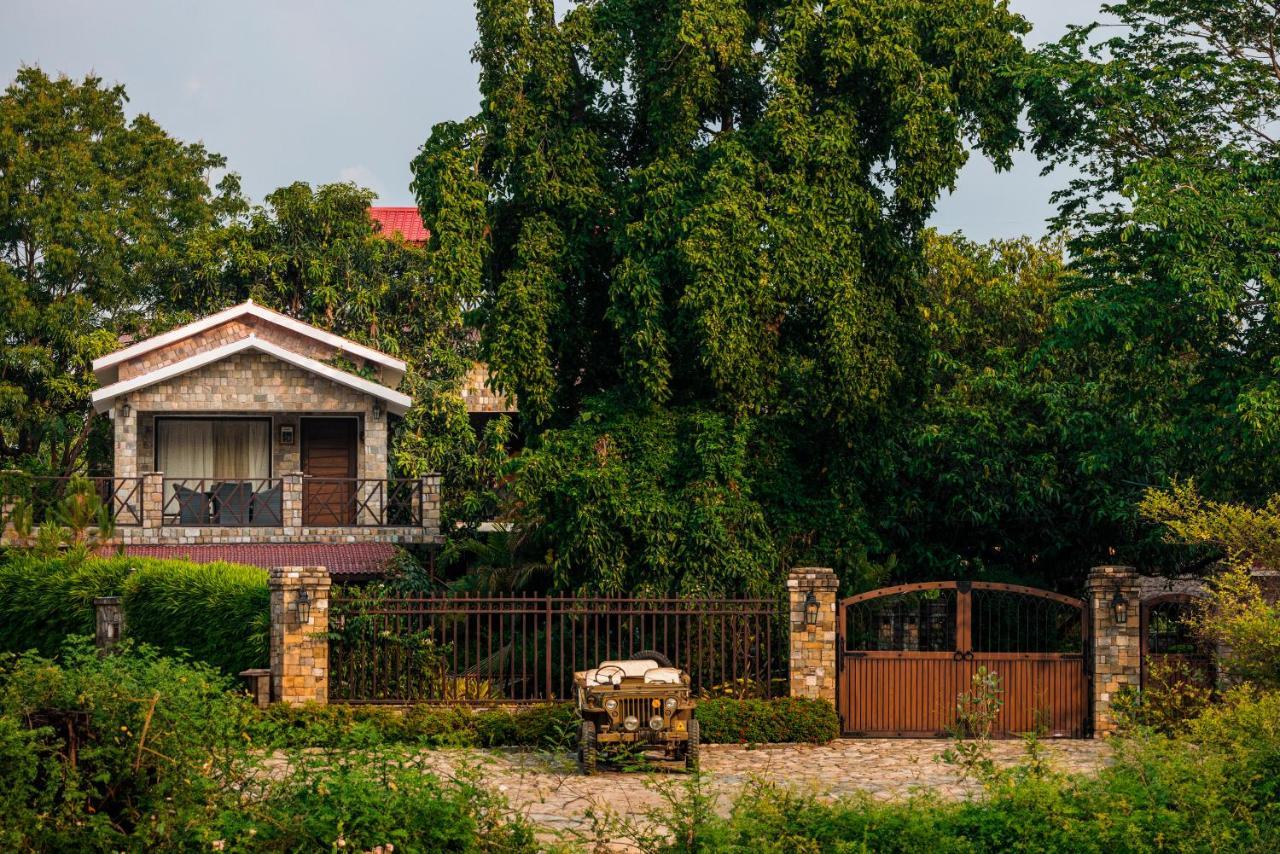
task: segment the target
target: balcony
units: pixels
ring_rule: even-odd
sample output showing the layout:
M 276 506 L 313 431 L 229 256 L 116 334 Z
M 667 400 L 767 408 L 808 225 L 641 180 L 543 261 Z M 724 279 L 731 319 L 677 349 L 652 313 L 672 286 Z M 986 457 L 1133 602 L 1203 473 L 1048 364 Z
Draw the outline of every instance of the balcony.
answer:
M 383 479 L 369 478 L 314 478 L 295 473 L 275 478 L 241 479 L 167 478 L 160 472 L 133 477 L 88 479 L 116 527 L 114 539 L 123 544 L 182 545 L 248 543 L 320 543 L 365 542 L 428 543 L 439 541 L 439 477 Z M 11 520 L 14 507 L 21 503 L 31 507 L 34 526 L 60 521 L 69 478 L 36 477 L 19 472 L 0 472 L 0 498 L 5 541 L 14 537 Z

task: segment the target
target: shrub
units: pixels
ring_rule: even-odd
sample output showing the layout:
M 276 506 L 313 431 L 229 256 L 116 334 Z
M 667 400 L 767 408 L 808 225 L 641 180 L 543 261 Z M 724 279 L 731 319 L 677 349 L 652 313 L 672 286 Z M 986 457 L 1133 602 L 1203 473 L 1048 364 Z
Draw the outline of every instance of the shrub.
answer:
M 833 706 L 824 700 L 797 698 L 777 698 L 769 700 L 720 698 L 700 701 L 694 714 L 700 723 L 702 741 L 708 743 L 769 743 L 792 742 L 824 743 L 838 737 L 840 731 L 839 718 Z
M 404 763 L 375 753 L 354 758 L 296 756 L 288 774 L 270 784 L 259 797 L 222 811 L 210 827 L 203 831 L 204 841 L 232 851 L 369 851 L 393 845 L 396 852 L 538 851 L 530 827 L 522 820 L 509 814 L 505 802 L 483 788 L 467 773 L 447 782 Z
M 314 705 L 295 707 L 274 705 L 263 711 L 249 726 L 248 732 L 254 744 L 278 748 L 362 748 L 383 745 L 404 744 L 430 747 L 511 746 L 562 748 L 576 742 L 577 714 L 572 704 L 560 704 L 513 709 L 495 709 L 473 712 L 465 707 L 418 705 L 404 711 L 376 706 Z
M 33 649 L 46 656 L 54 655 L 68 636 L 94 632 L 93 598 L 120 594 L 124 599 L 128 637 L 170 652 L 183 651 L 230 674 L 266 664 L 269 627 L 269 593 L 265 569 L 226 563 L 196 564 L 184 561 L 118 557 L 81 559 L 69 557 L 42 558 L 14 551 L 0 567 L 0 650 L 18 652 Z
M 26 751 L 17 770 L 0 772 L 7 791 L 0 798 L 21 803 L 6 803 L 3 838 L 18 840 L 14 847 L 41 850 L 110 850 L 173 846 L 184 838 L 184 828 L 203 819 L 207 804 L 223 790 L 217 777 L 227 777 L 241 748 L 238 742 L 249 707 L 244 699 L 227 691 L 226 678 L 204 665 L 159 657 L 155 651 L 125 643 L 121 654 L 101 657 L 84 642 L 67 646 L 59 663 L 31 654 L 8 656 L 0 670 L 0 743 L 0 752 Z M 13 736 L 14 722 L 27 732 Z

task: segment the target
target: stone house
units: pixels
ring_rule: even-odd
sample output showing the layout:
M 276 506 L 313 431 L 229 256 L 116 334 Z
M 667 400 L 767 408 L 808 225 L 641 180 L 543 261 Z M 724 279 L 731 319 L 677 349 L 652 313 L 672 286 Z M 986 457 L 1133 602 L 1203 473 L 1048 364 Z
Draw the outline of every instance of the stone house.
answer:
M 291 544 L 427 543 L 439 540 L 439 477 L 393 478 L 388 457 L 388 419 L 403 414 L 413 402 L 397 389 L 407 369 L 402 360 L 296 320 L 249 301 L 98 358 L 92 366 L 101 387 L 90 397 L 95 410 L 112 418 L 115 463 L 109 494 L 120 540 L 129 550 L 145 555 L 150 547 Z M 218 557 L 235 559 L 222 547 Z

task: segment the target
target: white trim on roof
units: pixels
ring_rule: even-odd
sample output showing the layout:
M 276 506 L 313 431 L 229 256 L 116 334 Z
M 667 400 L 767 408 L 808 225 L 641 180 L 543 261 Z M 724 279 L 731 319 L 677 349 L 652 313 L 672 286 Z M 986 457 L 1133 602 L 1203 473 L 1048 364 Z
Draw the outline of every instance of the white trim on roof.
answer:
M 281 347 L 266 340 L 251 335 L 237 341 L 195 355 L 181 361 L 160 367 L 151 372 L 125 381 L 117 382 L 93 392 L 90 399 L 96 411 L 103 412 L 109 409 L 118 397 L 192 371 L 247 350 L 258 351 L 349 388 L 384 400 L 388 413 L 403 414 L 413 402 L 409 396 L 377 383 L 365 379 Z
M 119 374 L 111 374 L 107 369 L 147 352 L 178 341 L 242 316 L 250 315 L 338 349 L 345 353 L 382 365 L 398 375 L 390 379 L 396 384 L 408 368 L 405 362 L 382 352 L 294 319 L 275 311 L 256 304 L 250 300 L 169 331 L 144 340 L 94 360 L 91 367 L 101 383 L 113 379 Z

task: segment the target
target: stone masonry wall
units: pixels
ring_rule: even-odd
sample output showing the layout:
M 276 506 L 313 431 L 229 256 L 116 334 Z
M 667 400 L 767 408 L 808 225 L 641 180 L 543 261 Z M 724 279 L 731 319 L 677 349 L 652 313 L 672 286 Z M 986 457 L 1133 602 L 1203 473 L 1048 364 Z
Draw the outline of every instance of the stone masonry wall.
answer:
M 515 400 L 492 390 L 488 386 L 489 371 L 487 364 L 475 361 L 464 380 L 462 394 L 466 408 L 469 413 L 509 413 L 518 411 Z
M 269 570 L 270 606 L 270 644 L 271 694 L 274 701 L 294 705 L 310 702 L 325 704 L 328 700 L 329 663 L 327 642 L 330 578 L 326 567 L 276 567 Z M 299 595 L 304 589 L 310 601 L 307 619 L 299 619 Z
M 789 603 L 790 641 L 790 694 L 794 697 L 819 698 L 835 703 L 836 693 L 836 599 L 839 581 L 832 569 L 823 567 L 793 568 L 786 581 Z M 806 623 L 805 602 L 811 591 L 818 602 L 817 622 L 813 626 Z
M 1091 570 L 1086 585 L 1091 608 L 1093 653 L 1093 718 L 1095 738 L 1115 732 L 1116 722 L 1110 707 L 1118 692 L 1127 689 L 1138 690 L 1141 684 L 1140 606 L 1142 590 L 1139 578 L 1132 566 L 1099 566 Z M 1111 602 L 1118 590 L 1127 602 L 1127 621 L 1121 625 L 1115 622 Z

